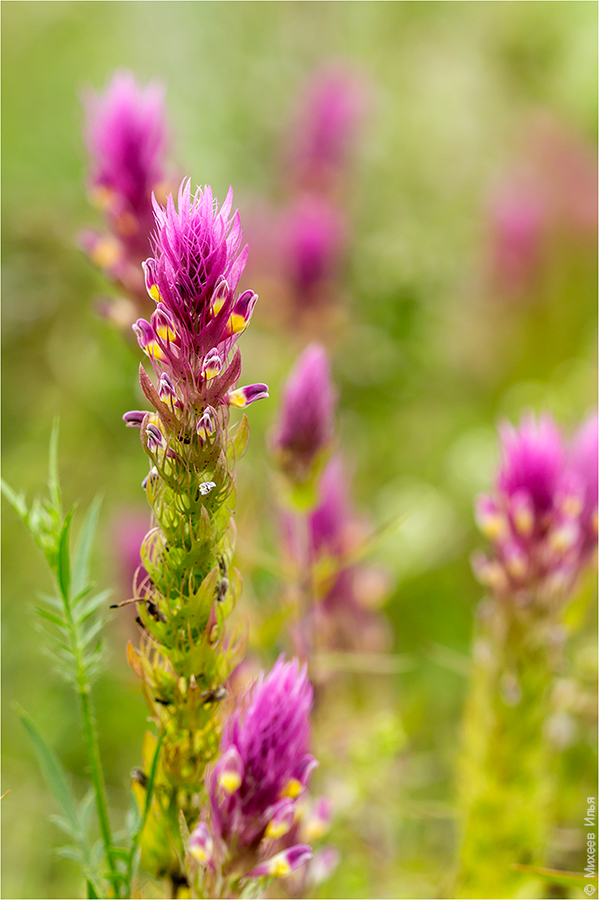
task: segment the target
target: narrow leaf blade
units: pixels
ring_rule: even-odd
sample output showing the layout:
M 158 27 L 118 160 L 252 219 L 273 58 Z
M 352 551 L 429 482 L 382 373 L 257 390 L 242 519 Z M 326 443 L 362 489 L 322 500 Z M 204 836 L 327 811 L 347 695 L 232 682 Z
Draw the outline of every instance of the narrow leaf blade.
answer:
M 84 590 L 89 582 L 89 573 L 90 557 L 102 503 L 102 498 L 98 495 L 91 503 L 84 520 L 79 536 L 76 549 L 72 574 L 73 582 L 73 593 L 78 594 Z
M 43 774 L 47 784 L 61 810 L 70 824 L 71 832 L 78 840 L 83 841 L 83 835 L 81 835 L 75 800 L 61 765 L 56 755 L 38 730 L 33 720 L 25 710 L 15 704 L 16 710 L 33 744 Z

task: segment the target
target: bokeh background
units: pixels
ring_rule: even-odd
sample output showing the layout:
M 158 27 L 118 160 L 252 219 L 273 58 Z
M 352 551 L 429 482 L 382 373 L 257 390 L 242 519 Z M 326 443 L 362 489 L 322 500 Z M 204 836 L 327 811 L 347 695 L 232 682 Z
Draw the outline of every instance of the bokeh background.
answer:
M 254 653 L 269 662 L 277 649 L 276 629 L 268 628 L 283 588 L 268 561 L 279 551 L 266 445 L 287 371 L 310 337 L 321 336 L 330 350 L 339 395 L 339 442 L 353 475 L 355 503 L 375 527 L 395 521 L 372 546 L 371 557 L 386 566 L 392 587 L 385 611 L 393 625 L 397 672 L 356 679 L 354 715 L 365 727 L 336 778 L 338 814 L 330 839 L 342 849 L 342 862 L 320 895 L 334 897 L 447 897 L 455 848 L 454 775 L 472 622 L 480 591 L 469 569 L 469 554 L 481 541 L 472 524 L 472 496 L 489 485 L 496 452 L 495 425 L 503 416 L 517 421 L 523 408 L 548 409 L 569 429 L 596 403 L 596 2 L 13 2 L 2 3 L 3 229 L 3 475 L 30 496 L 44 486 L 51 419 L 60 416 L 60 471 L 67 502 L 105 495 L 94 575 L 123 600 L 123 519 L 148 516 L 140 483 L 148 469 L 135 434 L 122 426 L 121 414 L 141 403 L 137 385 L 138 350 L 97 315 L 98 296 L 111 290 L 75 245 L 78 230 L 98 221 L 86 197 L 81 98 L 84 88 L 102 89 L 117 66 L 166 83 L 176 170 L 212 187 L 221 199 L 231 183 L 250 243 L 253 223 L 285 195 L 284 145 L 305 84 L 322 66 L 341 65 L 362 85 L 364 110 L 344 194 L 346 245 L 337 283 L 336 314 L 307 331 L 286 327 L 277 314 L 276 282 L 270 296 L 268 271 L 253 268 L 263 298 L 242 344 L 245 382 L 268 381 L 272 398 L 251 408 L 252 448 L 239 468 L 239 555 Z M 48 584 L 43 562 L 11 510 L 6 509 L 3 528 L 3 791 L 3 897 L 77 897 L 81 885 L 75 865 L 54 853 L 62 837 L 48 818 L 55 810 L 11 701 L 17 701 L 34 717 L 83 791 L 85 774 L 75 702 L 44 657 L 32 610 L 36 594 Z M 99 723 L 112 809 L 121 824 L 129 803 L 128 772 L 138 762 L 146 712 L 137 683 L 124 662 L 124 645 L 135 629 L 125 614 L 113 617 L 107 632 L 108 664 L 96 687 Z M 583 869 L 582 824 L 587 794 L 595 794 L 593 716 L 585 709 L 571 715 L 555 776 L 562 784 L 550 859 L 561 868 Z M 588 613 L 570 650 L 573 672 L 589 690 L 596 670 L 593 615 Z M 335 759 L 321 778 L 335 780 Z

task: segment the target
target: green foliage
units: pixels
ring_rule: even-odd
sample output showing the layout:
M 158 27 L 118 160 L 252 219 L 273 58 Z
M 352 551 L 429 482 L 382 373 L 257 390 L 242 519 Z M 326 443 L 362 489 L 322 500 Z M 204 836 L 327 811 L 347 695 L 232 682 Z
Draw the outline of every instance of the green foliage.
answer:
M 44 554 L 54 577 L 57 590 L 55 595 L 41 594 L 42 605 L 36 608 L 41 621 L 40 628 L 45 640 L 45 650 L 49 653 L 62 677 L 77 687 L 90 683 L 97 674 L 102 662 L 103 647 L 100 634 L 106 618 L 101 612 L 111 592 L 106 590 L 95 593 L 89 579 L 90 559 L 101 506 L 101 498 L 96 498 L 91 504 L 82 524 L 73 560 L 70 547 L 71 528 L 76 506 L 71 507 L 63 516 L 57 459 L 58 424 L 56 420 L 51 434 L 49 460 L 48 498 L 35 498 L 29 508 L 23 495 L 18 495 L 3 480 L 1 484 L 2 492 L 21 519 Z
M 59 759 L 40 733 L 32 719 L 22 708 L 15 704 L 15 708 L 33 744 L 42 772 L 62 815 L 51 817 L 52 821 L 71 838 L 72 844 L 57 849 L 60 855 L 70 858 L 80 865 L 88 884 L 88 897 L 101 897 L 100 875 L 94 862 L 89 843 L 89 814 L 94 791 L 88 793 L 81 802 L 77 803 Z

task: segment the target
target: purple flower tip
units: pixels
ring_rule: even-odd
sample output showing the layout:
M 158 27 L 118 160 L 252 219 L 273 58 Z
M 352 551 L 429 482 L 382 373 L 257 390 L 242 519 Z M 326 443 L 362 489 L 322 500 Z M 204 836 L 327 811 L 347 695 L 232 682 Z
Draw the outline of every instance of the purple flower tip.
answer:
M 513 428 L 508 422 L 500 427 L 503 460 L 497 477 L 497 487 L 501 492 L 510 497 L 521 491 L 527 492 L 537 512 L 546 511 L 550 507 L 559 478 L 563 471 L 565 460 L 565 450 L 562 437 L 551 415 L 542 415 L 537 422 L 533 414 L 525 414 L 518 429 Z
M 308 477 L 312 465 L 319 454 L 331 445 L 333 436 L 336 395 L 332 385 L 328 359 L 324 348 L 317 344 L 310 344 L 297 362 L 285 386 L 279 426 L 273 440 L 274 449 L 279 456 L 282 469 L 295 480 L 302 481 Z

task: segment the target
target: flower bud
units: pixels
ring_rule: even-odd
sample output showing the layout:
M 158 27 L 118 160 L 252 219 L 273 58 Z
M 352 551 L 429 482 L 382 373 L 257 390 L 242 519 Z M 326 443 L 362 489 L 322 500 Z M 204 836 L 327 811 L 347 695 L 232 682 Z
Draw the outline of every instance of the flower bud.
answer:
M 272 814 L 265 831 L 265 838 L 273 840 L 283 836 L 290 830 L 294 822 L 296 810 L 294 803 L 286 797 L 273 807 Z
M 213 839 L 207 825 L 200 821 L 190 836 L 188 848 L 189 854 L 202 865 L 207 865 L 212 861 L 214 848 Z
M 249 877 L 285 877 L 305 863 L 312 859 L 313 854 L 311 848 L 307 845 L 296 845 L 282 852 L 277 854 L 269 860 L 259 865 L 249 872 Z
M 228 393 L 227 398 L 229 404 L 239 408 L 243 408 L 257 400 L 269 397 L 268 386 L 262 383 L 258 383 L 237 389 Z

